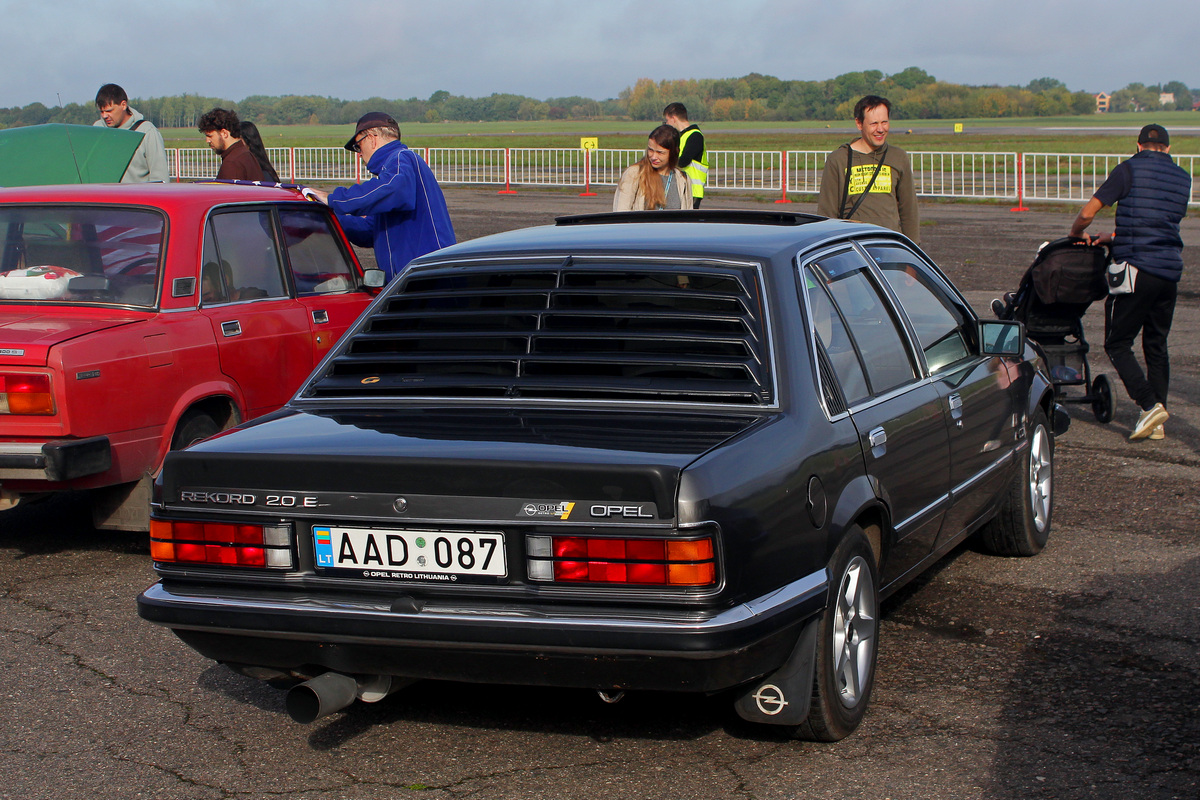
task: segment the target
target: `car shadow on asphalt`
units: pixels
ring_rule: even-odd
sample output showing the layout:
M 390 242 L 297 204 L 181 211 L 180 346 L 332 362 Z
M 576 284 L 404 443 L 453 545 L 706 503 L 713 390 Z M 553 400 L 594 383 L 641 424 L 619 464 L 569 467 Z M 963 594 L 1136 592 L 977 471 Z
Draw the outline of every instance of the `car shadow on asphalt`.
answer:
M 90 506 L 90 496 L 85 492 L 71 492 L 23 501 L 13 508 L 0 512 L 0 549 L 12 549 L 18 552 L 12 557 L 17 560 L 33 556 L 69 552 L 110 551 L 116 553 L 149 555 L 149 538 L 146 532 L 99 530 L 93 527 Z

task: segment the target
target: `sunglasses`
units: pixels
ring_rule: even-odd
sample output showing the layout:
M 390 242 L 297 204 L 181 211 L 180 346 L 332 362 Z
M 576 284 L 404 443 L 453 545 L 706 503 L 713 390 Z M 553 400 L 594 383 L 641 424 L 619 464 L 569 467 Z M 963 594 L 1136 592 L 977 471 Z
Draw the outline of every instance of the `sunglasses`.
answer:
M 355 153 L 361 153 L 361 143 L 372 133 L 368 132 L 364 132 L 362 136 L 357 138 L 353 143 L 349 149 Z

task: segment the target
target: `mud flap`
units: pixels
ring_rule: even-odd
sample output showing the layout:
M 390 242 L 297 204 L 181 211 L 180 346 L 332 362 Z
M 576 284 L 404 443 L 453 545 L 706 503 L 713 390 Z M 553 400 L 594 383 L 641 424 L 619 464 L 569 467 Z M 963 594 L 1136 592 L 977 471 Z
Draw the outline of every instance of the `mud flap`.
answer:
M 92 499 L 92 514 L 94 527 L 100 529 L 149 532 L 149 507 L 151 496 L 151 479 L 145 475 L 140 481 L 96 490 Z
M 736 710 L 740 717 L 751 722 L 775 725 L 799 725 L 807 719 L 814 687 L 815 652 L 820 618 L 818 617 L 805 626 L 790 657 L 778 670 L 762 678 L 741 691 L 735 703 Z

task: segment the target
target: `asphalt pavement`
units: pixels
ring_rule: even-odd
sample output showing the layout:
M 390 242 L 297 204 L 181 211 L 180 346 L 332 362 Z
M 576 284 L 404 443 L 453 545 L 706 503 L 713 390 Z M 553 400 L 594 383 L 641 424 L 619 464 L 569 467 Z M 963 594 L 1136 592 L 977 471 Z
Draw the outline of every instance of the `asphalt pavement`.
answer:
M 878 682 L 863 728 L 840 744 L 791 742 L 738 720 L 728 698 L 634 692 L 613 706 L 584 691 L 427 682 L 303 727 L 285 716 L 283 694 L 199 657 L 167 631 L 139 620 L 133 601 L 153 579 L 145 536 L 94 531 L 79 498 L 65 497 L 0 514 L 0 798 L 180 798 L 555 798 L 608 796 L 651 800 L 854 798 L 1155 800 L 1200 797 L 1200 505 L 1200 221 L 1185 222 L 1187 273 L 1171 339 L 1173 372 L 1166 440 L 1128 443 L 1136 411 L 1120 389 L 1114 422 L 1099 425 L 1087 405 L 1072 406 L 1072 429 L 1057 441 L 1053 532 L 1044 553 L 1029 559 L 995 559 L 964 545 L 883 606 Z M 923 205 L 922 244 L 980 307 L 1016 283 L 1040 242 L 1064 235 L 1074 211 L 1062 208 L 1015 212 L 992 204 Z M 460 239 L 551 220 L 557 214 L 608 210 L 611 197 L 523 191 L 514 196 L 454 187 L 447 196 Z M 1086 318 L 1093 370 L 1114 376 L 1102 350 L 1098 307 Z M 781 209 L 769 198 L 733 199 L 717 195 L 705 205 Z

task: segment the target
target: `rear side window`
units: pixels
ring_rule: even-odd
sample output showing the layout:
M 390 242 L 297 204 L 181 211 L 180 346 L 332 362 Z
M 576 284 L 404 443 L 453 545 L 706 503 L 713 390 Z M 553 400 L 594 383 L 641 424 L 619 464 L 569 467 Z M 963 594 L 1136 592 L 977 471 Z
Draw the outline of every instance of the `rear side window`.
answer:
M 316 208 L 293 207 L 287 208 L 281 207 L 279 213 L 288 260 L 299 296 L 321 295 L 353 291 L 357 285 L 354 268 L 334 233 L 328 214 Z
M 0 299 L 71 303 L 79 302 L 150 306 L 156 303 L 160 257 L 165 237 L 165 218 L 158 212 L 140 209 L 102 207 L 40 206 L 36 207 L 0 206 Z M 84 276 L 92 279 L 85 284 L 71 279 Z
M 276 243 L 270 210 L 258 209 L 215 214 L 211 217 L 206 228 L 201 281 L 202 300 L 207 304 L 286 296 L 287 292 L 282 278 L 279 253 Z
M 855 250 L 849 249 L 818 258 L 807 267 L 811 282 L 828 294 L 826 299 L 811 291 L 810 306 L 814 308 L 820 303 L 831 301 L 856 353 L 860 368 L 865 372 L 868 392 L 873 395 L 879 395 L 914 380 L 917 373 L 899 326 L 882 292 L 870 275 L 865 259 Z M 858 376 L 839 371 L 838 377 L 848 402 L 853 402 Z M 829 351 L 831 361 L 837 372 L 839 361 Z M 850 360 L 842 359 L 841 363 L 850 369 Z

